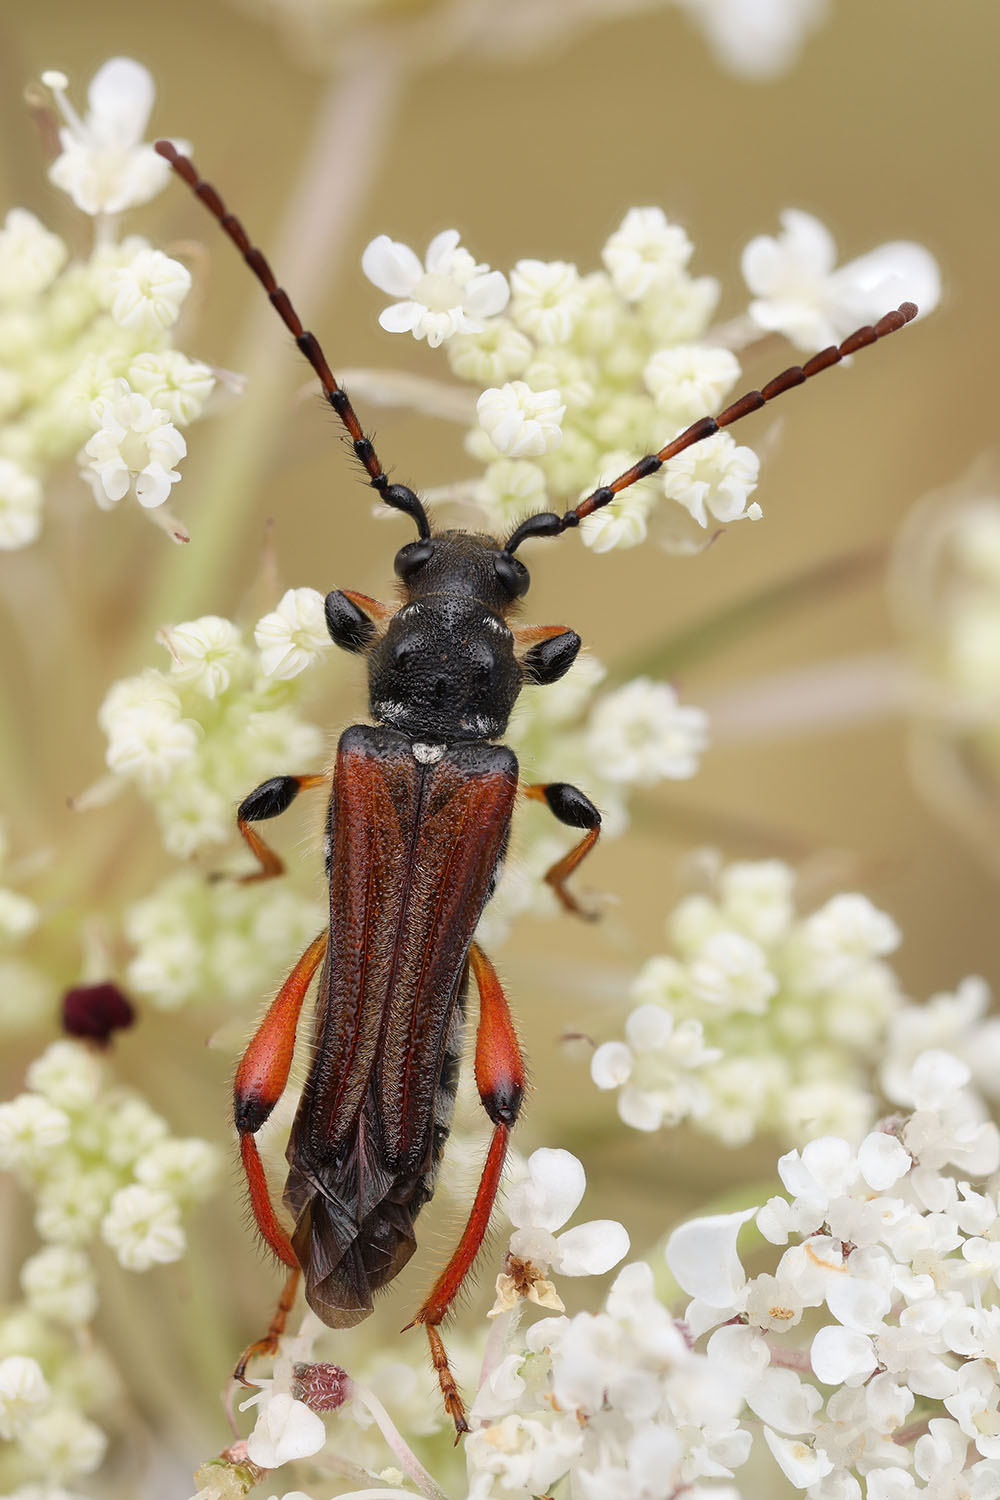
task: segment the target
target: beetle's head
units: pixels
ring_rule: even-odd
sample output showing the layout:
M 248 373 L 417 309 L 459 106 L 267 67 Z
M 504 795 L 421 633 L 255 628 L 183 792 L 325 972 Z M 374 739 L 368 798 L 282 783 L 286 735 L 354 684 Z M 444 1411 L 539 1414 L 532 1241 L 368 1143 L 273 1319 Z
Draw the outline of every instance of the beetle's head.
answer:
M 502 735 L 523 682 L 523 674 L 515 655 L 513 634 L 504 617 L 528 589 L 528 570 L 491 537 L 460 532 L 446 532 L 405 545 L 396 556 L 395 567 L 406 598 L 369 654 L 369 687 L 373 716 L 403 732 L 455 739 L 491 739 Z
M 456 595 L 475 600 L 502 617 L 506 616 L 526 593 L 530 584 L 530 576 L 525 565 L 494 538 L 484 534 L 459 531 L 447 531 L 405 544 L 396 555 L 394 567 L 408 603 L 424 599 L 430 595 Z

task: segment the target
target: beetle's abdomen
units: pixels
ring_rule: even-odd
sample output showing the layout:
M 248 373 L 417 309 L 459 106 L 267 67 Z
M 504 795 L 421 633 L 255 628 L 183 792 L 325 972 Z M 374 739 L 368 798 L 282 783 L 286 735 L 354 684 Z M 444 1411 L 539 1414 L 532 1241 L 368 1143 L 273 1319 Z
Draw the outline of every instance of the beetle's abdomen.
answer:
M 366 1316 L 374 1292 L 392 1280 L 414 1250 L 413 1220 L 428 1197 L 451 1119 L 464 1008 L 467 951 L 506 840 L 517 782 L 517 760 L 506 747 L 468 743 L 426 750 L 395 731 L 358 726 L 346 731 L 339 745 L 328 831 L 331 847 L 330 945 L 317 1000 L 313 1061 L 296 1120 L 285 1200 L 297 1220 L 293 1243 L 305 1271 L 309 1304 L 331 1326 L 345 1326 Z

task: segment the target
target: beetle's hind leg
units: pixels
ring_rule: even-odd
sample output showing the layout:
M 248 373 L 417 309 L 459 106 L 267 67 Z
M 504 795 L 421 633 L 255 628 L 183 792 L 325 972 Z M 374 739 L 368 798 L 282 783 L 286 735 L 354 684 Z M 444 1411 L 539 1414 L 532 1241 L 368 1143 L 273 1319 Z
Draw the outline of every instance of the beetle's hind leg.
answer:
M 289 1313 L 294 1304 L 301 1273 L 297 1265 L 289 1270 L 276 1309 L 265 1336 L 251 1343 L 243 1352 L 233 1372 L 233 1379 L 245 1385 L 253 1384 L 246 1377 L 246 1369 L 251 1359 L 258 1356 L 273 1355 L 277 1350 L 279 1341 L 285 1330 Z
M 245 1368 L 253 1356 L 275 1352 L 295 1296 L 300 1275 L 298 1259 L 288 1234 L 278 1218 L 269 1191 L 262 1162 L 254 1137 L 273 1111 L 286 1086 L 294 1050 L 297 1023 L 306 994 L 326 951 L 328 934 L 324 931 L 312 942 L 293 969 L 273 1001 L 240 1062 L 234 1084 L 234 1115 L 253 1215 L 264 1240 L 289 1271 L 277 1309 L 265 1337 L 249 1345 L 234 1370 L 235 1379 L 245 1383 Z
M 310 774 L 306 775 L 284 775 L 271 778 L 260 785 L 243 800 L 237 811 L 238 830 L 258 861 L 258 868 L 237 878 L 242 885 L 276 877 L 284 872 L 284 864 L 280 857 L 261 837 L 251 825 L 255 822 L 278 816 L 288 808 L 300 792 L 326 784 L 330 778 L 327 774 Z
M 461 1288 L 482 1246 L 498 1191 L 506 1155 L 510 1131 L 517 1118 L 525 1088 L 525 1067 L 510 1012 L 500 982 L 488 957 L 474 942 L 469 949 L 469 960 L 480 995 L 480 1017 L 476 1043 L 475 1076 L 480 1099 L 494 1126 L 483 1174 L 460 1243 L 412 1322 L 425 1325 L 446 1409 L 460 1435 L 468 1430 L 463 1401 L 449 1366 L 439 1328 Z

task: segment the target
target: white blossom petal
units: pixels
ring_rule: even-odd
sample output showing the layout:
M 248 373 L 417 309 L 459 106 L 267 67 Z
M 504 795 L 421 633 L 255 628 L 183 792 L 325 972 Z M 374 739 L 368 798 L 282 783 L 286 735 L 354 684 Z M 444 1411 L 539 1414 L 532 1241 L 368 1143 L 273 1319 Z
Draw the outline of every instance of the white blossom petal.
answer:
M 737 1239 L 741 1226 L 756 1214 L 756 1208 L 740 1212 L 691 1220 L 674 1229 L 667 1243 L 666 1256 L 669 1267 L 681 1288 L 689 1295 L 718 1308 L 733 1306 L 739 1300 L 746 1282 L 746 1274 L 737 1254 Z
M 623 1225 L 613 1220 L 589 1221 L 566 1231 L 557 1238 L 558 1253 L 552 1262 L 553 1269 L 559 1273 L 571 1276 L 598 1275 L 605 1273 L 620 1262 L 630 1250 L 630 1238 Z

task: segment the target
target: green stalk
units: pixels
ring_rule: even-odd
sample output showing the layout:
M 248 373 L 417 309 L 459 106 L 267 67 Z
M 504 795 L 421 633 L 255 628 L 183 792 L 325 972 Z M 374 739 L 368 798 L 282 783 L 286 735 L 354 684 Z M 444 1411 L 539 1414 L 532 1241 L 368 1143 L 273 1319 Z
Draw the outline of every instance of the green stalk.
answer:
M 763 589 L 721 609 L 615 665 L 609 671 L 607 686 L 617 686 L 638 676 L 669 679 L 697 665 L 753 632 L 803 607 L 811 605 L 871 579 L 883 569 L 887 555 L 883 546 L 873 546 L 845 553 Z
M 316 307 L 333 282 L 366 198 L 373 188 L 404 72 L 397 51 L 373 45 L 361 50 L 325 88 L 312 141 L 291 196 L 273 259 L 280 282 L 292 288 L 297 307 Z M 288 338 L 263 295 L 256 299 L 246 335 L 235 355 L 236 368 L 247 376 L 247 391 L 234 414 L 214 424 L 214 438 L 200 485 L 205 504 L 191 519 L 192 542 L 178 559 L 175 549 L 163 548 L 164 562 L 158 569 L 138 634 L 150 634 L 167 619 L 182 619 L 224 598 L 234 536 L 239 536 L 287 416 L 286 391 L 295 367 L 277 352 Z

